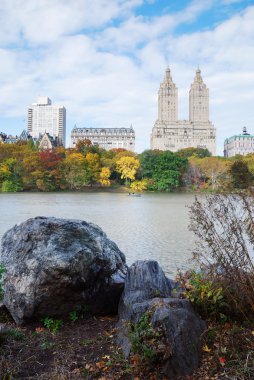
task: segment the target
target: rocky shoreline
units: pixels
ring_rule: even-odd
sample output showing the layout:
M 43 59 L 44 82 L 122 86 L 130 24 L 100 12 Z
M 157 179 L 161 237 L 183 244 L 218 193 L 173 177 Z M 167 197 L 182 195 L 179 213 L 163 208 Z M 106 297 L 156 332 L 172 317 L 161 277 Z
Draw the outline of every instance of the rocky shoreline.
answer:
M 28 220 L 6 232 L 2 239 L 0 262 L 5 269 L 3 277 L 4 291 L 3 302 L 17 325 L 27 325 L 42 318 L 63 318 L 81 305 L 85 305 L 92 315 L 102 316 L 110 314 L 118 314 L 117 333 L 117 342 L 126 357 L 136 352 L 152 360 L 161 362 L 163 377 L 173 379 L 189 375 L 199 366 L 202 348 L 202 336 L 207 326 L 194 311 L 189 301 L 179 297 L 176 284 L 167 278 L 156 261 L 137 261 L 128 268 L 125 261 L 125 257 L 116 244 L 109 240 L 104 232 L 96 225 L 83 221 L 54 218 L 37 217 Z

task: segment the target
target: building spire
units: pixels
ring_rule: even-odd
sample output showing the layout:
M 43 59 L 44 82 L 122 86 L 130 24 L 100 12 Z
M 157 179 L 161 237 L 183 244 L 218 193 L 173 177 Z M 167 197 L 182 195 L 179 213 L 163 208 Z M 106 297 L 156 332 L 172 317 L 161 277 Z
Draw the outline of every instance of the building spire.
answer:
M 171 82 L 172 81 L 171 72 L 168 64 L 165 72 L 165 81 L 167 82 Z
M 169 66 L 166 67 L 164 80 L 160 85 L 158 96 L 158 120 L 164 123 L 175 122 L 178 120 L 178 91 L 176 86 L 173 81 L 171 76 L 171 72 Z
M 199 64 L 196 70 L 196 74 L 194 80 L 194 82 L 203 82 L 202 76 L 201 75 L 201 71 L 199 67 Z

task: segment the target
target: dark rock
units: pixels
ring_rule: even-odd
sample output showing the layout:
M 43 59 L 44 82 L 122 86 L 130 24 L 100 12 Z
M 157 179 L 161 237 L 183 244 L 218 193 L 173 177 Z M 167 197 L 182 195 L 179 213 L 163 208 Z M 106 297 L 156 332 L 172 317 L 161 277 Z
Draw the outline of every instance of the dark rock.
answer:
M 2 301 L 0 301 L 0 313 L 1 313 L 6 311 L 6 307 Z
M 21 324 L 32 318 L 63 315 L 71 311 L 78 305 L 89 305 L 91 312 L 101 314 L 116 313 L 119 300 L 123 287 L 127 268 L 124 256 L 115 243 L 109 240 L 104 232 L 96 225 L 83 221 L 41 217 L 36 217 L 14 227 L 5 233 L 2 239 L 2 248 L 0 256 L 0 263 L 6 268 L 3 276 L 4 288 L 4 304 L 10 312 L 16 323 Z
M 156 261 L 137 261 L 128 269 L 125 281 L 125 285 L 124 289 L 119 306 L 118 312 L 122 319 L 128 319 L 130 315 L 131 310 L 130 306 L 134 305 L 136 303 L 141 302 L 145 300 L 149 300 L 158 297 L 169 297 L 171 293 L 171 289 L 170 284 L 164 273 Z
M 184 376 L 189 375 L 198 367 L 201 351 L 201 336 L 205 329 L 205 324 L 193 310 L 189 301 L 185 299 L 175 298 L 171 297 L 169 281 L 165 280 L 165 275 L 157 263 L 153 261 L 138 261 L 129 268 L 126 278 L 125 288 L 120 301 L 119 308 L 118 337 L 118 342 L 121 346 L 125 355 L 128 356 L 131 350 L 130 333 L 130 325 L 134 325 L 138 323 L 143 315 L 148 312 L 151 317 L 151 322 L 155 329 L 159 327 L 163 330 L 163 334 L 167 345 L 167 350 L 170 354 L 163 363 L 164 367 L 165 376 L 171 379 L 177 379 L 178 376 Z M 157 293 L 157 297 L 152 295 Z
M 153 326 L 162 326 L 166 339 L 170 347 L 171 355 L 166 361 L 164 367 L 165 374 L 171 379 L 175 379 L 181 376 L 191 375 L 193 372 L 199 365 L 201 353 L 201 338 L 206 326 L 204 322 L 190 309 L 190 303 L 187 307 L 188 301 L 186 301 L 185 305 L 180 306 L 180 304 L 173 306 L 170 302 L 156 307 L 152 319 Z

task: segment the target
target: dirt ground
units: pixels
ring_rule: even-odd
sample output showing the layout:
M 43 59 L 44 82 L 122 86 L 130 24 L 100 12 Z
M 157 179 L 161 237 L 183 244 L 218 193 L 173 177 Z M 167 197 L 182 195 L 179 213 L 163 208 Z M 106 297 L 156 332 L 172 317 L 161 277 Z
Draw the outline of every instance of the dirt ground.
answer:
M 80 379 L 119 380 L 167 380 L 160 364 L 144 362 L 138 355 L 132 355 L 127 361 L 123 356 L 121 351 L 116 342 L 116 327 L 117 317 L 113 316 L 100 317 L 86 316 L 78 317 L 74 315 L 72 319 L 61 320 L 58 325 L 51 325 L 45 320 L 30 324 L 24 327 L 17 327 L 6 312 L 0 314 L 0 323 L 6 323 L 11 328 L 7 333 L 1 335 L 0 346 L 0 380 L 76 380 Z M 201 366 L 192 377 L 186 377 L 186 380 L 254 380 L 254 331 L 237 326 L 228 324 L 219 326 L 209 326 L 207 336 L 203 349 L 203 356 Z
M 117 316 L 98 317 L 88 316 L 72 321 L 68 319 L 61 321 L 62 326 L 55 331 L 46 327 L 43 321 L 30 324 L 24 327 L 17 327 L 7 314 L 1 317 L 1 322 L 7 323 L 11 330 L 3 336 L 0 345 L 0 366 L 1 380 L 22 380 L 26 379 L 51 380 L 60 380 L 93 379 L 106 380 L 153 379 L 166 379 L 160 372 L 158 368 L 146 367 L 133 356 L 129 361 L 124 358 L 120 348 L 116 345 L 116 328 Z

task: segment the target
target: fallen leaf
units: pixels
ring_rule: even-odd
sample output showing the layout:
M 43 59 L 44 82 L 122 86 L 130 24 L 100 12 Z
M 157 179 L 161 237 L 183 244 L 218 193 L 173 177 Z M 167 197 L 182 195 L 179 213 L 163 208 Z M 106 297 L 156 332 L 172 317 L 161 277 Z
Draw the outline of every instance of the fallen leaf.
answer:
M 203 351 L 205 352 L 209 352 L 208 353 L 212 350 L 210 349 L 208 349 L 210 348 L 206 345 L 203 346 Z
M 132 359 L 133 365 L 137 366 L 139 363 L 139 356 L 136 354 L 132 356 Z
M 36 333 L 41 333 L 45 331 L 46 330 L 42 327 L 38 327 L 35 329 Z
M 85 369 L 89 371 L 90 372 L 94 372 L 94 368 L 93 365 L 89 364 L 86 364 L 85 367 Z
M 97 362 L 96 365 L 99 369 L 103 368 L 105 366 L 105 362 L 103 361 L 99 361 L 101 362 Z
M 222 366 L 225 366 L 225 361 L 227 360 L 223 357 L 219 357 L 219 361 Z

